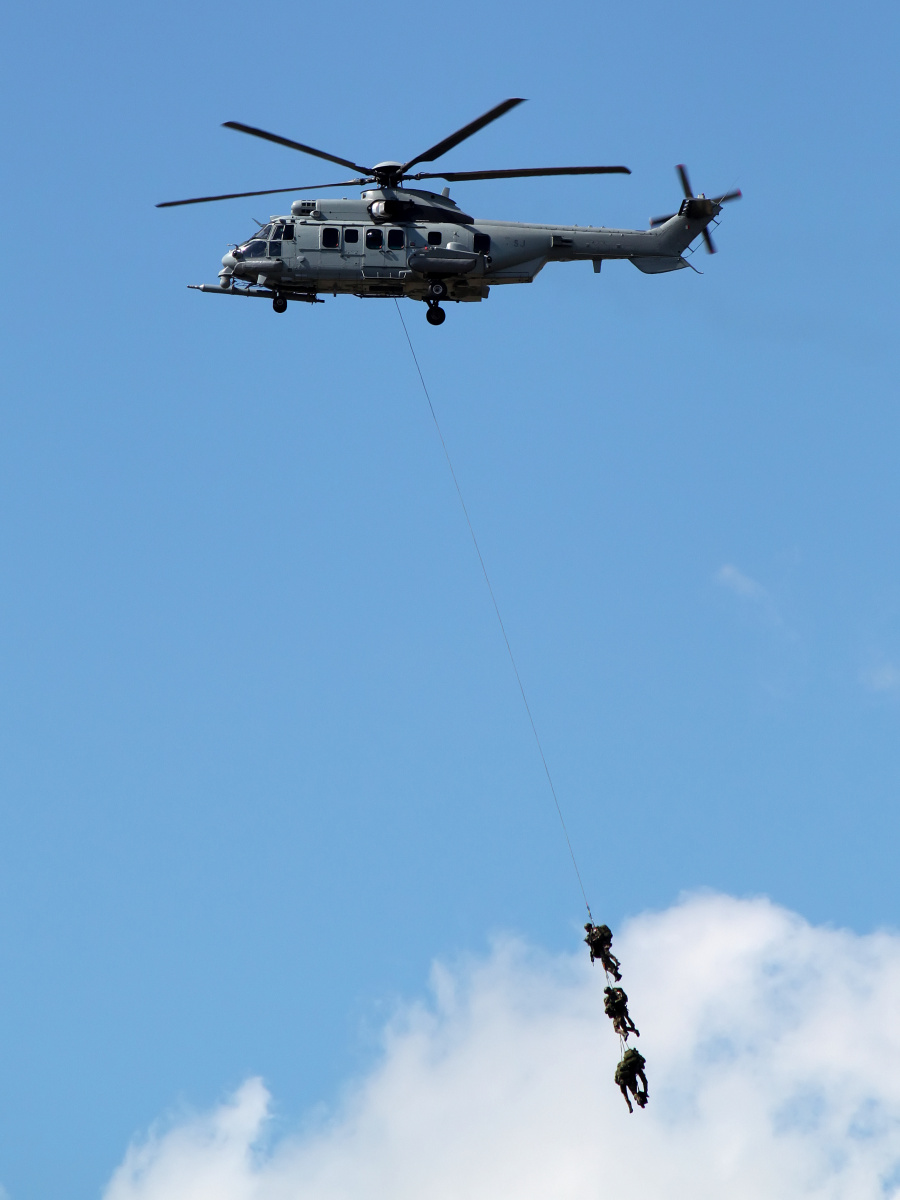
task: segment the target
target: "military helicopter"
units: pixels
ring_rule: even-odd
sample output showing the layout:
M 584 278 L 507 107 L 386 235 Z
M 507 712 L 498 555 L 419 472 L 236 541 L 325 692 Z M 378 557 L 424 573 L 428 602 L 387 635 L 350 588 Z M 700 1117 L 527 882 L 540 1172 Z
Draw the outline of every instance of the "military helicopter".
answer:
M 685 197 L 676 213 L 651 219 L 649 231 L 477 220 L 454 203 L 446 186 L 440 194 L 407 185 L 431 178 L 455 182 L 547 176 L 631 174 L 626 166 L 583 166 L 442 172 L 412 171 L 417 165 L 431 163 L 524 101 L 511 97 L 407 162 L 383 161 L 371 168 L 240 122 L 226 121 L 223 126 L 358 171 L 358 177 L 335 183 L 198 197 L 159 204 L 159 208 L 301 191 L 364 186 L 360 199 L 294 200 L 289 215 L 274 216 L 252 236 L 224 255 L 218 284 L 187 285 L 205 293 L 271 299 L 274 312 L 285 313 L 289 301 L 321 302 L 321 294 L 350 294 L 360 297 L 407 297 L 425 302 L 428 323 L 439 326 L 446 318 L 441 302 L 479 302 L 487 298 L 492 285 L 530 283 L 547 262 L 590 260 L 598 273 L 604 259 L 627 259 L 647 275 L 668 272 L 689 266 L 682 254 L 701 235 L 709 252 L 716 252 L 708 228 L 726 203 L 742 196 L 737 190 L 713 198 L 693 194 L 685 166 L 677 167 Z

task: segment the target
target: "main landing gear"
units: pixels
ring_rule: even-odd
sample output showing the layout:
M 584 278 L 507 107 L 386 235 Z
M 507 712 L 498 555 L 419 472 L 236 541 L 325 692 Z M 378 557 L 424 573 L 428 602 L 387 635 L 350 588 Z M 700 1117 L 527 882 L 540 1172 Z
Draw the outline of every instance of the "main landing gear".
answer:
M 280 314 L 285 312 L 287 309 L 288 303 L 287 299 L 281 296 L 276 296 L 273 300 L 273 308 L 275 312 Z
M 446 318 L 446 314 L 440 307 L 440 301 L 447 298 L 448 292 L 447 284 L 442 280 L 433 278 L 429 284 L 427 301 L 428 309 L 426 317 L 429 323 L 436 326 L 442 324 Z

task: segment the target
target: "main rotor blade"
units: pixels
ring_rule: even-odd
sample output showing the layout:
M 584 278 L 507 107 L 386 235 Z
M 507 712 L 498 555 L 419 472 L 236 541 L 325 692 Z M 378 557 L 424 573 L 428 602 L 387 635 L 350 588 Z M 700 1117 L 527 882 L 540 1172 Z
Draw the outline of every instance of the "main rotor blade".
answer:
M 707 227 L 702 230 L 702 236 L 708 253 L 712 254 L 716 253 L 716 248 Z
M 276 194 L 287 192 L 296 192 L 336 187 L 361 185 L 371 181 L 363 179 L 355 179 L 335 183 L 278 189 L 274 189 L 200 197 L 168 202 L 163 202 L 156 205 L 157 208 L 170 207 L 209 202 Z
M 693 198 L 693 193 L 691 189 L 686 167 L 682 164 L 679 164 L 676 168 L 680 178 L 685 197 L 689 199 Z
M 260 129 L 237 122 L 229 121 L 222 123 L 225 127 L 267 140 L 349 168 L 366 175 L 371 175 L 371 169 L 300 143 Z
M 431 162 L 446 153 L 451 149 L 518 105 L 524 102 L 524 98 L 510 98 L 495 107 L 403 165 L 403 173 L 407 172 L 411 166 L 421 162 Z
M 453 182 L 493 179 L 572 175 L 605 174 L 631 174 L 630 168 L 622 166 L 590 166 L 582 167 L 531 168 L 503 170 L 490 170 L 470 172 L 457 172 L 417 173 L 408 177 L 415 180 L 434 178 L 441 178 Z

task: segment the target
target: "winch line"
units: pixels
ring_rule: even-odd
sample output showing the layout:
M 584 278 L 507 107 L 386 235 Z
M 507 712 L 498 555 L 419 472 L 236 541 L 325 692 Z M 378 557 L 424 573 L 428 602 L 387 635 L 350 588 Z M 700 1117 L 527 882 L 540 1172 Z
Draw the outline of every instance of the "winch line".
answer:
M 593 919 L 590 906 L 548 764 L 510 642 L 470 517 L 434 407 L 399 304 L 395 297 L 395 305 L 430 411 L 481 568 L 533 734 L 578 882 L 591 923 Z

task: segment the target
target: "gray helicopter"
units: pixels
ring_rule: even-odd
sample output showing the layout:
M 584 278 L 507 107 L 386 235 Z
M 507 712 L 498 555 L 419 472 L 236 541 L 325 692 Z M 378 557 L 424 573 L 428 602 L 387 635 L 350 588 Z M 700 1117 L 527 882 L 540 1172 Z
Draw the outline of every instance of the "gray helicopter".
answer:
M 230 121 L 223 126 L 338 164 L 358 173 L 358 177 L 334 183 L 193 198 L 159 204 L 164 207 L 338 187 L 366 187 L 358 199 L 294 200 L 289 215 L 274 216 L 246 241 L 233 247 L 223 258 L 218 284 L 187 285 L 207 293 L 270 299 L 276 313 L 286 312 L 288 301 L 321 302 L 321 294 L 350 294 L 359 297 L 407 297 L 427 303 L 426 319 L 433 325 L 442 325 L 446 314 L 440 302 L 478 302 L 487 298 L 492 285 L 530 283 L 547 262 L 590 260 L 598 273 L 604 259 L 627 259 L 645 274 L 665 273 L 690 265 L 682 255 L 700 235 L 710 253 L 716 252 L 708 229 L 725 203 L 742 196 L 738 190 L 713 198 L 693 194 L 684 165 L 677 168 L 685 195 L 677 213 L 651 219 L 649 231 L 535 224 L 476 219 L 459 208 L 445 187 L 440 194 L 404 185 L 431 178 L 454 182 L 543 176 L 631 174 L 625 166 L 585 166 L 471 171 L 411 172 L 418 164 L 429 164 L 519 104 L 523 98 L 510 98 L 407 162 L 384 161 L 370 168 L 254 127 Z

